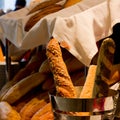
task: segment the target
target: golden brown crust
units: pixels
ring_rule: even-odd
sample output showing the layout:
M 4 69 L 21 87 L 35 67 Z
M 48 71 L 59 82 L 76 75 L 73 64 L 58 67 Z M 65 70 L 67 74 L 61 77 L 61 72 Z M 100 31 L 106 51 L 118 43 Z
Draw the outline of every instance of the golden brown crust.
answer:
M 67 0 L 67 1 L 64 6 L 65 8 L 73 5 L 81 1 L 82 0 Z
M 54 79 L 57 93 L 57 95 L 65 97 L 76 97 L 75 89 L 72 82 L 70 77 L 66 66 L 63 60 L 62 55 L 61 49 L 57 40 L 55 39 L 51 39 L 48 44 L 46 49 L 46 53 L 50 66 L 51 70 L 53 74 Z M 64 95 L 64 93 L 65 92 L 60 90 L 65 89 L 66 89 L 67 93 L 66 95 L 66 91 Z
M 22 97 L 31 90 L 43 82 L 47 77 L 46 75 L 38 72 L 36 73 L 35 73 L 29 76 L 18 82 L 10 88 L 7 92 L 2 98 L 1 100 L 4 100 L 10 103 L 11 104 L 13 104 L 14 103 Z
M 34 7 L 29 11 L 28 15 L 33 13 L 44 8 L 45 8 L 58 2 L 62 0 L 50 0 L 42 2 Z
M 50 111 L 44 114 L 39 117 L 39 120 L 54 120 L 54 117 L 52 112 Z M 37 118 L 36 120 L 38 120 Z
M 42 115 L 46 114 L 46 113 L 51 111 L 52 113 L 51 103 L 49 103 L 47 104 L 40 109 L 35 113 L 31 119 L 32 120 L 41 120 L 39 119 Z
M 97 66 L 95 65 L 90 65 L 88 71 L 87 76 L 85 82 L 85 83 L 81 92 L 80 97 L 81 98 L 92 98 L 93 93 L 93 89 L 95 80 L 95 75 Z
M 37 12 L 37 14 L 36 12 L 34 16 L 33 14 L 27 22 L 24 29 L 26 30 L 24 31 L 29 31 L 39 20 L 47 15 L 58 11 L 62 9 L 62 6 L 60 5 L 55 4 L 50 6 L 49 6 L 45 8 L 40 11 Z
M 20 113 L 22 120 L 30 120 L 35 113 L 45 105 L 47 104 L 47 101 L 43 100 L 45 99 L 39 100 L 38 98 L 34 98 L 28 102 L 21 110 Z

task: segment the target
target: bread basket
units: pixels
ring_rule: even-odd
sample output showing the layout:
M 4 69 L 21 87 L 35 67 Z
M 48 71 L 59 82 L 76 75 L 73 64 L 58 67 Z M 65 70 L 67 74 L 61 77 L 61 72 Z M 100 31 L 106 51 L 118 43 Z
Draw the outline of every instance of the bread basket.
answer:
M 117 102 L 117 101 L 119 94 L 117 91 L 110 89 L 109 91 L 109 95 L 107 97 L 95 98 L 82 99 L 78 98 L 67 98 L 56 96 L 55 93 L 56 93 L 55 90 L 51 90 L 49 93 L 49 95 L 53 111 L 54 116 L 54 120 L 114 120 Z M 73 116 L 66 113 L 70 113 L 71 112 L 75 113 L 78 112 L 89 112 L 89 115 L 85 116 Z M 80 85 L 79 87 L 76 87 L 78 92 L 78 97 L 80 93 L 80 90 L 77 89 L 81 89 Z

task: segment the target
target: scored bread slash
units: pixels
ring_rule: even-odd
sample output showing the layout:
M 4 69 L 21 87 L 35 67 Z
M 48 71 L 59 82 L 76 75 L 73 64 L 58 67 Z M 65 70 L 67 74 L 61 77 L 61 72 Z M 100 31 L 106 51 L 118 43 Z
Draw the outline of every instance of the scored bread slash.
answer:
M 114 57 L 115 48 L 115 44 L 113 40 L 111 38 L 108 38 L 104 39 L 101 45 L 98 58 L 97 64 L 97 68 L 95 77 L 95 81 L 93 95 L 94 97 L 107 96 L 108 94 L 110 79 L 110 75 L 112 70 Z
M 56 94 L 59 96 L 71 98 L 75 98 L 76 96 L 75 88 L 74 87 L 71 79 L 67 69 L 66 65 L 63 60 L 61 49 L 59 44 L 57 40 L 53 38 L 53 39 L 50 40 L 46 48 L 46 53 L 49 63 L 51 70 L 51 71 L 53 74 L 53 76 L 55 84 L 56 90 Z

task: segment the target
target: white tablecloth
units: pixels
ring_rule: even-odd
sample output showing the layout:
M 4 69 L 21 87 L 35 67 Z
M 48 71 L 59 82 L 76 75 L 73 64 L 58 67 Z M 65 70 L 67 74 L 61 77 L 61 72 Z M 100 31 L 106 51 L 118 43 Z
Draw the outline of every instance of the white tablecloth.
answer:
M 112 33 L 112 29 L 111 29 L 113 25 L 120 21 L 120 16 L 118 11 L 120 10 L 120 0 L 83 0 L 77 4 L 70 7 L 62 10 L 53 14 L 51 14 L 43 18 L 38 22 L 27 32 L 24 31 L 24 27 L 26 23 L 30 16 L 26 16 L 29 10 L 27 7 L 21 10 L 4 15 L 4 16 L 0 17 L 0 37 L 4 43 L 5 38 L 7 38 L 14 46 L 15 47 L 11 46 L 10 49 L 11 54 L 17 53 L 15 51 L 19 50 L 18 51 L 29 49 L 40 45 L 45 44 L 49 41 L 52 36 L 58 40 L 61 44 L 63 47 L 67 47 L 68 50 L 79 60 L 87 66 L 90 64 L 92 57 L 96 54 L 97 50 L 96 41 L 97 41 L 111 34 Z M 66 43 L 66 45 L 65 46 L 61 43 Z

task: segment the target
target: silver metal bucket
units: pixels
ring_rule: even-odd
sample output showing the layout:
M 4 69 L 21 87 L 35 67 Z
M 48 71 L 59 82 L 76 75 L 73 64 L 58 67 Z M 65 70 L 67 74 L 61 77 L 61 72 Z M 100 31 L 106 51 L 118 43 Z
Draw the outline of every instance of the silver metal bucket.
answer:
M 110 89 L 109 91 L 109 95 L 106 97 L 86 99 L 74 98 L 67 98 L 56 96 L 55 93 L 56 93 L 55 90 L 50 91 L 49 95 L 53 111 L 54 116 L 54 120 L 114 120 L 114 116 L 116 108 L 117 102 L 117 101 L 119 94 L 117 91 Z M 77 112 L 81 113 L 82 112 L 86 113 L 86 112 L 90 114 L 86 116 L 82 115 L 79 116 L 67 114 L 69 113 L 79 113 Z M 78 97 L 80 93 L 78 89 Z M 80 86 L 79 88 L 81 89 Z

